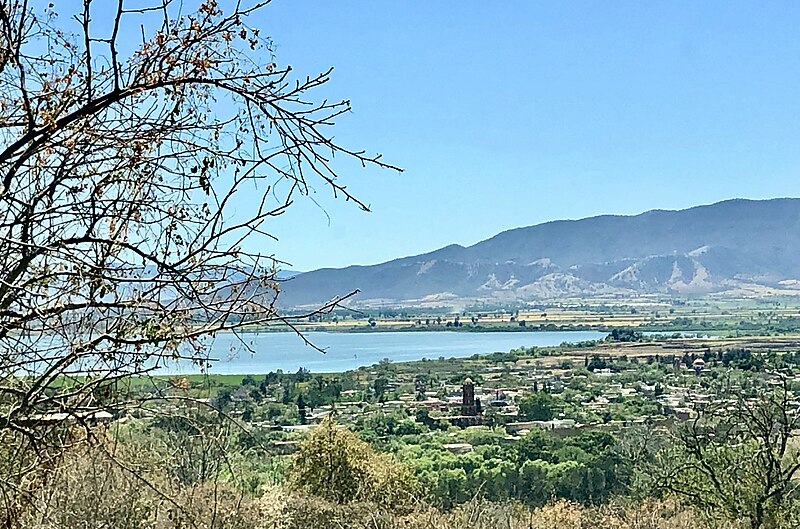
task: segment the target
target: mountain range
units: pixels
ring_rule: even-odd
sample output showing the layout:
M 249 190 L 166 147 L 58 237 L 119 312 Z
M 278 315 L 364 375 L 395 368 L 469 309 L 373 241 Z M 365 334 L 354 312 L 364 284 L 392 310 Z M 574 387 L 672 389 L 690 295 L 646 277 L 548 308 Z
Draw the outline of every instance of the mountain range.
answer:
M 768 200 L 737 199 L 677 211 L 655 210 L 632 216 L 605 215 L 576 220 L 560 220 L 506 231 L 468 247 L 453 244 L 425 254 L 406 257 L 375 265 L 316 270 L 298 275 L 283 283 L 280 303 L 285 307 L 299 307 L 322 303 L 357 289 L 361 292 L 347 301 L 352 305 L 444 305 L 476 301 L 521 302 L 569 297 L 620 296 L 650 293 L 673 295 L 728 293 L 735 295 L 800 294 L 800 199 L 785 198 Z

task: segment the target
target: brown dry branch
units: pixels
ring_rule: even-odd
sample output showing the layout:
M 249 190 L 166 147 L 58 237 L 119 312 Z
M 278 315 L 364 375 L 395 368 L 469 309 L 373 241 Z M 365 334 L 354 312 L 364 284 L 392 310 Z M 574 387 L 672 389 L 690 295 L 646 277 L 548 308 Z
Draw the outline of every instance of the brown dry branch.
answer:
M 275 64 L 269 40 L 248 24 L 249 16 L 270 2 L 201 2 L 196 12 L 186 15 L 184 3 L 170 0 L 148 2 L 84 0 L 78 12 L 57 14 L 52 4 L 14 0 L 0 0 L 0 433 L 4 447 L 0 471 L 0 499 L 7 513 L 27 489 L 30 470 L 52 462 L 67 445 L 87 438 L 95 411 L 131 405 L 130 397 L 116 391 L 130 375 L 148 376 L 167 362 L 183 358 L 206 369 L 209 361 L 204 340 L 220 331 L 236 331 L 249 324 L 293 323 L 276 311 L 276 258 L 243 251 L 247 238 L 268 235 L 267 221 L 284 212 L 298 195 L 307 194 L 315 182 L 322 182 L 333 194 L 368 210 L 338 179 L 332 160 L 338 154 L 378 168 L 396 169 L 379 158 L 335 143 L 327 130 L 336 118 L 349 110 L 349 101 L 314 101 L 314 90 L 328 81 L 330 72 L 296 79 L 290 67 Z M 242 202 L 232 205 L 244 191 L 261 194 L 246 214 Z M 132 46 L 130 28 L 141 28 L 141 43 Z M 318 309 L 331 310 L 341 299 Z
M 663 449 L 652 471 L 653 486 L 657 489 L 682 498 L 710 516 L 726 516 L 731 519 L 746 520 L 750 528 L 776 527 L 796 512 L 793 508 L 798 498 L 798 472 L 800 468 L 800 455 L 796 442 L 800 412 L 787 376 L 781 373 L 772 373 L 765 377 L 765 384 L 748 389 L 739 387 L 720 394 L 732 396 L 701 407 L 694 418 L 676 429 L 671 443 Z

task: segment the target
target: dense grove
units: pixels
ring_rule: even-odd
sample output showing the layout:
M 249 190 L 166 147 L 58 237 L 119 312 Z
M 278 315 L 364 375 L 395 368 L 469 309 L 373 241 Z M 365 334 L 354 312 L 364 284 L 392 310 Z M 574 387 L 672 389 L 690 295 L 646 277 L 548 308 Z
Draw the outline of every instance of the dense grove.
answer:
M 540 506 L 555 498 L 587 504 L 600 503 L 625 490 L 630 483 L 632 471 L 629 463 L 623 460 L 614 448 L 615 441 L 612 436 L 602 433 L 591 433 L 561 440 L 543 431 L 532 431 L 517 443 L 504 442 L 502 433 L 489 430 L 478 430 L 467 434 L 465 438 L 475 449 L 467 454 L 452 454 L 435 441 L 403 446 L 397 453 L 399 459 L 409 462 L 432 503 L 448 508 L 479 496 L 492 501 L 519 500 L 530 506 Z

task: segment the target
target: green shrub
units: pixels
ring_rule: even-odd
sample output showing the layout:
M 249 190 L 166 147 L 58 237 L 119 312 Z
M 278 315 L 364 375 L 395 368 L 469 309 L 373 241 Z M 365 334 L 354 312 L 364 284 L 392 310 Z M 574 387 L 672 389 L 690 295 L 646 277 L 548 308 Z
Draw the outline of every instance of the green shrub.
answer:
M 337 424 L 327 417 L 322 423 L 312 430 L 295 455 L 289 474 L 289 486 L 307 493 L 340 504 L 355 502 L 372 502 L 392 510 L 403 510 L 408 508 L 416 498 L 419 487 L 417 480 L 406 466 L 395 460 L 391 455 L 377 453 L 354 433 L 346 428 Z

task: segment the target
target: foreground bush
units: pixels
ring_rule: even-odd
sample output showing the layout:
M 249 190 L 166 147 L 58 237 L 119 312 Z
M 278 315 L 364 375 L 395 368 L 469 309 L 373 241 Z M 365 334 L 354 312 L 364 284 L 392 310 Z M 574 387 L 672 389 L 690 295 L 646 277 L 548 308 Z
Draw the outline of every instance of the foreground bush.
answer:
M 273 488 L 262 497 L 259 503 L 262 515 L 262 529 L 303 529 L 307 528 L 376 529 L 739 529 L 745 527 L 728 521 L 712 522 L 701 520 L 691 510 L 671 501 L 651 501 L 638 505 L 608 505 L 600 507 L 588 507 L 562 501 L 532 510 L 517 504 L 489 502 L 474 500 L 449 512 L 444 512 L 421 504 L 413 511 L 404 515 L 394 515 L 374 504 L 354 503 L 343 505 L 317 498 Z
M 118 447 L 112 452 L 109 447 L 81 445 L 67 452 L 56 467 L 42 472 L 41 487 L 21 505 L 19 515 L 6 518 L 6 527 L 16 529 L 143 529 L 249 529 L 257 527 L 260 520 L 260 513 L 254 501 L 225 483 L 206 482 L 191 486 L 181 486 L 173 479 L 169 479 L 159 462 L 146 453 L 129 451 Z
M 409 469 L 388 454 L 378 453 L 354 433 L 342 426 L 335 424 L 332 419 L 326 418 L 322 423 L 312 430 L 295 455 L 289 474 L 289 483 L 292 488 L 340 504 L 355 502 L 376 504 L 393 511 L 409 510 L 418 496 L 419 484 Z
M 72 447 L 57 464 L 39 471 L 38 487 L 11 517 L 5 512 L 7 529 L 306 529 L 727 529 L 747 529 L 750 523 L 722 518 L 723 513 L 699 515 L 688 504 L 672 499 L 652 499 L 629 504 L 618 500 L 596 506 L 560 501 L 532 509 L 518 502 L 494 502 L 474 499 L 446 512 L 414 498 L 416 484 L 400 462 L 374 452 L 349 431 L 328 421 L 311 434 L 296 456 L 287 486 L 266 486 L 253 495 L 242 491 L 229 481 L 210 480 L 185 485 L 167 472 L 159 458 L 137 446 L 110 442 Z M 789 529 L 799 526 L 791 511 L 766 527 L 770 529 Z

